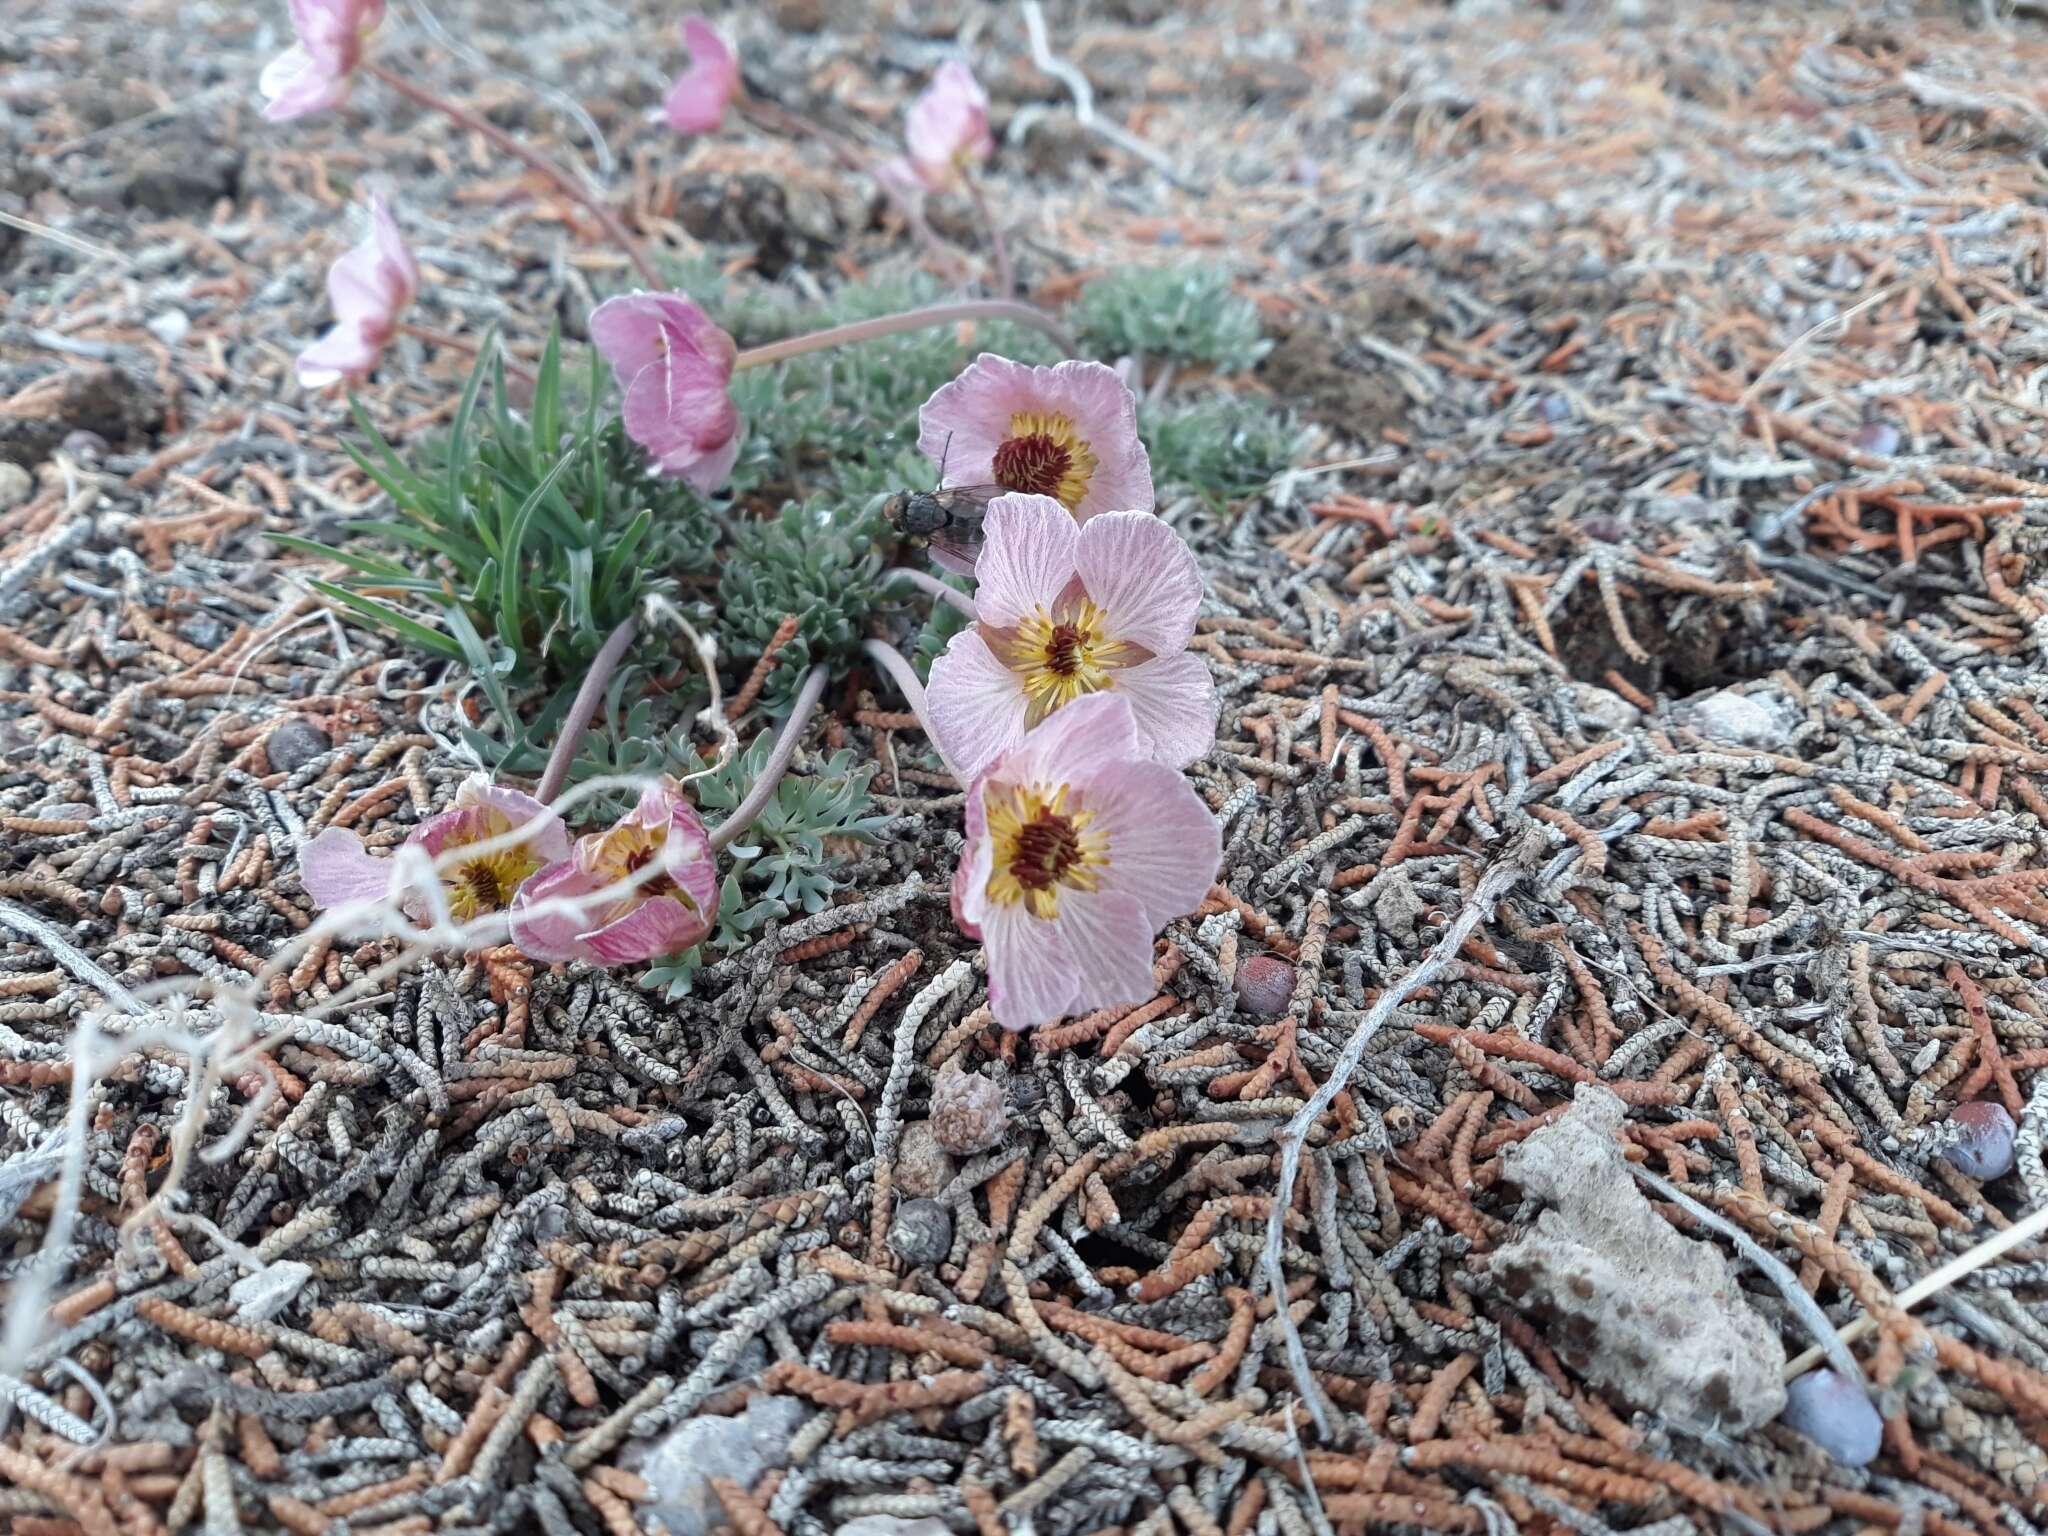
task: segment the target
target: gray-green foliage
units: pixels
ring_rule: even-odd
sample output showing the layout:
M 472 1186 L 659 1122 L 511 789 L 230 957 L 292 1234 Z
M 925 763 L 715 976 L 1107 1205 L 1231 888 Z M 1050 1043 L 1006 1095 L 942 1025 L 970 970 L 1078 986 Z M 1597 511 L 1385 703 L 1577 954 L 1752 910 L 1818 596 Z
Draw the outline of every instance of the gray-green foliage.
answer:
M 776 518 L 744 527 L 735 538 L 719 581 L 720 626 L 726 645 L 742 660 L 761 656 L 786 615 L 795 615 L 800 625 L 762 694 L 770 710 L 781 713 L 812 662 L 843 665 L 859 652 L 872 613 L 885 599 L 881 542 L 888 531 L 877 515 L 813 503 L 790 503 Z
M 1139 431 L 1149 450 L 1155 486 L 1162 501 L 1179 494 L 1193 494 L 1214 505 L 1254 494 L 1289 465 L 1298 430 L 1286 416 L 1257 398 L 1227 395 L 1141 408 Z
M 1255 304 L 1233 292 L 1229 273 L 1220 267 L 1198 264 L 1167 268 L 1133 268 L 1095 280 L 1084 287 L 1071 316 L 1081 336 L 1097 354 L 1110 357 L 1132 354 L 1208 365 L 1223 373 L 1248 371 L 1270 350 Z

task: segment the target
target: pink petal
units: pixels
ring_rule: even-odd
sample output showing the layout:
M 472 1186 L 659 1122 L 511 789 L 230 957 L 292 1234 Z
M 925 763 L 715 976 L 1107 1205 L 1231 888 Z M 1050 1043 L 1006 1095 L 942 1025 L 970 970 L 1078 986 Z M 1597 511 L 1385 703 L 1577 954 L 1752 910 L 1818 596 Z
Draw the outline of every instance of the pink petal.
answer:
M 623 384 L 663 358 L 666 350 L 660 340 L 666 317 L 660 295 L 636 292 L 607 299 L 591 312 L 586 323 L 590 338 Z
M 735 54 L 715 28 L 702 15 L 691 15 L 682 22 L 683 43 L 691 59 L 690 66 L 672 85 L 664 101 L 664 114 L 670 126 L 683 133 L 706 134 L 719 129 L 727 106 L 739 87 L 739 70 Z
M 1161 657 L 1185 650 L 1192 637 L 1203 590 L 1197 562 L 1182 538 L 1167 524 L 1149 512 L 1111 511 L 1093 518 L 1079 532 L 1073 566 L 1090 598 L 1106 612 L 1108 637 L 1137 644 Z
M 356 324 L 346 323 L 334 327 L 298 355 L 295 368 L 299 382 L 307 388 L 319 388 L 343 380 L 360 381 L 373 370 L 381 353 L 381 345 Z
M 907 158 L 898 156 L 882 161 L 873 168 L 875 179 L 898 204 L 908 218 L 922 219 L 929 190 L 915 168 Z
M 1118 1005 L 1143 1003 L 1155 994 L 1152 969 L 1156 928 L 1142 902 L 1129 894 L 1062 890 L 1056 920 L 1072 966 L 1075 991 L 1066 1011 L 1081 1012 Z
M 337 74 L 321 66 L 302 49 L 295 47 L 276 57 L 265 69 L 259 80 L 259 89 L 269 100 L 263 114 L 266 120 L 274 122 L 288 121 L 340 105 L 350 94 L 350 77 L 346 74 Z
M 677 353 L 640 371 L 627 388 L 622 409 L 627 434 L 660 459 L 687 448 L 699 456 L 732 440 L 739 429 L 739 415 L 725 389 L 724 378 L 714 366 L 693 354 Z
M 382 261 L 385 281 L 394 300 L 391 312 L 393 316 L 416 296 L 421 279 L 415 256 L 405 241 L 389 204 L 382 197 L 374 195 L 369 200 L 371 230 L 368 243 L 377 251 Z
M 1075 1011 L 1076 984 L 1075 965 L 1059 924 L 1034 918 L 1021 903 L 990 907 L 979 921 L 988 962 L 990 1006 L 999 1025 L 1013 1031 L 1029 1028 Z
M 390 894 L 395 869 L 392 860 L 371 855 L 358 835 L 345 829 L 329 827 L 300 848 L 301 883 L 309 896 L 322 908 L 333 908 L 353 902 L 384 901 Z
M 642 903 L 628 915 L 582 936 L 582 941 L 593 960 L 606 965 L 628 964 L 675 954 L 698 942 L 710 928 L 707 920 L 675 897 L 663 895 Z
M 938 191 L 951 183 L 963 162 L 985 158 L 994 148 L 988 125 L 988 98 L 965 64 L 950 59 L 936 71 L 931 83 L 914 101 L 906 117 L 906 142 L 913 164 L 926 185 Z
M 928 694 L 928 709 L 939 747 L 957 777 L 970 782 L 990 761 L 1025 738 L 1028 703 L 1017 674 L 1001 663 L 978 632 L 971 628 L 954 636 L 945 652 L 931 666 Z M 1053 504 L 1062 522 L 1072 527 L 1071 519 Z
M 1076 554 L 1080 531 L 1059 501 L 1038 495 L 1008 494 L 990 501 L 983 524 L 986 541 L 975 565 L 977 617 L 994 628 L 1011 628 L 1041 609 L 1049 609 L 1076 573 Z
M 1154 500 L 1148 457 L 1137 432 L 1135 397 L 1114 370 L 1097 362 L 1072 360 L 1050 367 L 1032 367 L 984 352 L 961 375 L 936 391 L 920 411 L 919 449 L 936 465 L 942 465 L 947 485 L 988 484 L 994 480 L 993 454 L 1008 434 L 1011 417 L 1019 411 L 1049 411 L 1065 415 L 1074 423 L 1075 435 L 1088 444 L 1098 463 L 1074 515 L 1081 522 L 1108 510 L 1151 510 Z
M 595 959 L 595 953 L 583 937 L 589 922 L 588 908 L 576 900 L 607 883 L 580 870 L 571 862 L 563 862 L 543 869 L 526 880 L 515 895 L 510 917 L 511 939 L 528 958 L 549 964 Z
M 1216 742 L 1219 708 L 1218 695 L 1210 672 L 1203 658 L 1184 650 L 1114 672 L 1110 688 L 1130 702 L 1142 753 L 1148 758 L 1177 770 L 1206 757 Z
M 1077 802 L 1095 817 L 1089 829 L 1107 837 L 1107 864 L 1100 874 L 1100 895 L 1124 894 L 1141 903 L 1154 931 L 1199 906 L 1216 878 L 1221 856 L 1221 829 L 1208 807 L 1178 771 L 1158 763 L 1128 760 L 1115 763 L 1085 780 Z M 1082 699 L 1055 714 L 1040 730 L 1065 719 L 1091 700 Z
M 1142 757 L 1130 702 L 1112 690 L 1084 696 L 1066 704 L 1031 730 L 1022 743 L 989 766 L 988 776 L 998 782 L 1054 786 L 1066 784 L 1087 786 L 1116 765 L 1140 762 Z
M 740 437 L 736 434 L 721 446 L 701 454 L 692 449 L 689 455 L 672 455 L 657 462 L 657 468 L 665 475 L 683 480 L 701 493 L 708 495 L 725 483 L 736 461 L 740 447 Z

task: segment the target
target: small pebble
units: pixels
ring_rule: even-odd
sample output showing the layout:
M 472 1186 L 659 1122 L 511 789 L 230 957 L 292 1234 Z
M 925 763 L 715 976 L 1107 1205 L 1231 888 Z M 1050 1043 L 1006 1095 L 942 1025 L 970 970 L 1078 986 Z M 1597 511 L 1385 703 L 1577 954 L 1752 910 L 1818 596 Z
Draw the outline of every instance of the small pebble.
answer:
M 1235 987 L 1241 1003 L 1254 1015 L 1269 1017 L 1284 1013 L 1289 1007 L 1296 985 L 1296 974 L 1292 965 L 1274 956 L 1261 954 L 1248 957 L 1240 962 L 1235 975 Z
M 950 1209 L 936 1200 L 914 1199 L 903 1202 L 896 1210 L 887 1235 L 887 1246 L 909 1265 L 926 1266 L 938 1263 L 951 1251 L 954 1225 Z
M 1883 1424 L 1860 1381 L 1850 1381 L 1834 1370 L 1823 1368 L 1808 1372 L 1789 1383 L 1782 1422 L 1818 1445 L 1840 1464 L 1857 1468 L 1869 1464 L 1879 1453 Z
M 97 459 L 110 451 L 110 444 L 104 436 L 88 429 L 80 428 L 67 433 L 61 444 L 62 451 L 69 457 L 83 461 Z
M 910 1198 L 927 1198 L 937 1194 L 952 1178 L 957 1170 L 956 1160 L 939 1144 L 930 1121 L 918 1121 L 905 1125 L 896 1153 L 895 1184 L 901 1194 Z
M 2011 1171 L 2015 1164 L 2016 1123 L 2002 1104 L 1984 1099 L 1959 1104 L 1951 1116 L 1951 1123 L 1962 1131 L 1960 1139 L 1943 1149 L 1941 1155 L 1964 1175 L 1981 1182 L 1998 1178 Z
M 1890 456 L 1897 451 L 1900 441 L 1900 434 L 1895 426 L 1882 422 L 1872 422 L 1860 427 L 1852 439 L 1855 446 L 1863 452 L 1879 456 Z
M 1009 1123 L 1004 1093 L 998 1085 L 981 1074 L 957 1070 L 940 1076 L 932 1094 L 929 1125 L 939 1146 L 955 1156 L 970 1156 L 1000 1143 Z
M 330 739 L 322 729 L 303 719 L 291 719 L 280 726 L 266 739 L 265 751 L 272 770 L 278 772 L 291 772 L 329 751 Z
M 10 462 L 0 461 L 0 512 L 8 511 L 24 503 L 33 495 L 35 481 L 28 471 L 20 465 Z

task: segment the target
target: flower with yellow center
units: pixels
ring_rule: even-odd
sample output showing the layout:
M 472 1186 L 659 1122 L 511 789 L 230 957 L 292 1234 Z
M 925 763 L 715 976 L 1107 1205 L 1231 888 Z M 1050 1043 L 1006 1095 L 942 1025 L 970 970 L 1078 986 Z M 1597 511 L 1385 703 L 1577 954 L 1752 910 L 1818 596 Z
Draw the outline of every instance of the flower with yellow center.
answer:
M 423 921 L 437 909 L 419 885 L 429 866 L 447 917 L 467 928 L 511 907 L 524 884 L 550 863 L 568 858 L 571 844 L 558 816 L 529 795 L 494 785 L 480 773 L 461 784 L 452 807 L 421 822 L 406 839 L 406 854 L 397 860 L 373 856 L 352 831 L 330 827 L 300 850 L 301 882 L 320 907 L 397 900 L 407 913 Z M 499 942 L 504 935 L 502 927 L 491 933 L 480 929 L 471 935 L 475 942 Z
M 1052 497 L 1071 513 L 1080 508 L 1099 463 L 1088 442 L 1077 435 L 1074 422 L 1062 412 L 1022 411 L 1011 414 L 1007 436 L 997 445 L 992 460 L 993 482 L 1011 491 Z
M 956 636 L 930 671 L 929 706 L 937 742 L 956 772 L 969 778 L 1034 727 L 1093 694 L 1120 693 L 1128 698 L 1146 754 L 1178 768 L 1207 752 L 1215 737 L 1217 697 L 1205 662 L 1187 650 L 1203 591 L 1193 557 L 1173 530 L 1150 513 L 1112 510 L 1078 526 L 1059 501 L 1043 496 L 1009 495 L 991 501 L 984 519 L 986 542 L 976 565 L 976 625 Z
M 990 1006 L 999 1024 L 1017 1030 L 1087 1009 L 1139 1002 L 1151 995 L 1154 937 L 1167 922 L 1196 908 L 1209 891 L 1221 856 L 1216 819 L 1178 770 L 1144 757 L 1130 701 L 1115 691 L 1079 697 L 992 761 L 968 792 L 965 843 L 953 890 L 955 921 L 987 949 Z
M 1022 904 L 1035 919 L 1056 919 L 1061 889 L 1094 891 L 1109 860 L 1104 836 L 1089 830 L 1093 818 L 1087 810 L 1069 809 L 1070 789 L 990 784 L 983 793 L 988 834 L 994 844 L 993 871 L 986 886 L 988 899 L 999 906 Z
M 717 881 L 707 831 L 673 780 L 664 779 L 644 790 L 637 806 L 606 830 L 579 838 L 571 856 L 522 886 L 513 914 L 512 938 L 530 958 L 552 962 L 584 961 L 601 965 L 616 965 L 681 953 L 704 936 L 717 905 Z
M 1067 361 L 1051 367 L 1031 366 L 983 353 L 962 374 L 936 391 L 920 411 L 919 447 L 950 486 L 999 486 L 1018 493 L 1051 497 L 1080 523 L 1108 511 L 1153 509 L 1154 495 L 1148 456 L 1137 432 L 1136 398 L 1114 370 L 1094 361 Z

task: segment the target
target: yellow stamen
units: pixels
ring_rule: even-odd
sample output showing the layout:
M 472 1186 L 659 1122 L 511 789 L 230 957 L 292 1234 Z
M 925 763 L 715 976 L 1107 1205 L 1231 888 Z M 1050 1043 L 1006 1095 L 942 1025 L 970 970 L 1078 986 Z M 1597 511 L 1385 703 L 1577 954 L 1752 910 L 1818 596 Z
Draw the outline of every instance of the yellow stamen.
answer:
M 996 448 L 992 462 L 992 479 L 1011 490 L 1054 497 L 1072 513 L 1084 498 L 1099 463 L 1088 442 L 1076 436 L 1074 421 L 1063 413 L 1022 411 L 1011 414 L 1008 436 Z
M 993 848 L 992 871 L 986 887 L 987 899 L 1000 906 L 1023 904 L 1032 917 L 1046 921 L 1057 917 L 1060 890 L 1093 891 L 1098 887 L 1101 871 L 1109 865 L 1108 839 L 1099 831 L 1089 831 L 1094 813 L 1067 808 L 1068 788 L 989 784 L 984 791 L 984 808 Z
M 1132 646 L 1106 637 L 1107 614 L 1091 600 L 1084 597 L 1077 600 L 1064 600 L 1051 609 L 1040 607 L 1016 627 L 1011 637 L 995 646 L 998 656 L 1018 676 L 1029 703 L 1028 724 L 1034 725 L 1070 701 L 1112 686 L 1112 672 L 1141 659 Z

